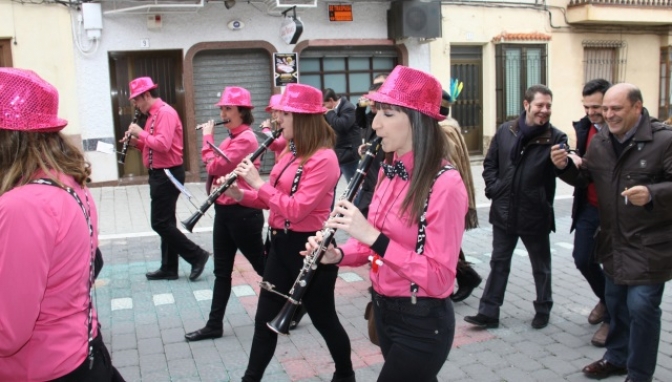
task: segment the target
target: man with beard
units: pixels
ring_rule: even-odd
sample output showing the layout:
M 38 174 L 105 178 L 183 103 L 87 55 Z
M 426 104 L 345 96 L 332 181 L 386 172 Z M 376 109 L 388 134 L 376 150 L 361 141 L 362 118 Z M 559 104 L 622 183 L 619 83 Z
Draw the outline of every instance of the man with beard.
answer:
M 485 196 L 492 200 L 489 220 L 493 228 L 493 248 L 490 264 L 491 269 L 481 299 L 478 314 L 474 316 L 465 316 L 465 321 L 483 328 L 495 328 L 499 326 L 499 317 L 510 270 L 513 252 L 520 237 L 527 249 L 532 267 L 536 291 L 536 299 L 534 303 L 535 315 L 531 325 L 537 330 L 547 326 L 552 305 L 551 274 L 550 232 L 555 230 L 553 207 L 556 184 L 554 166 L 549 157 L 551 146 L 567 142 L 567 136 L 550 124 L 552 93 L 545 85 L 534 85 L 526 90 L 523 111 L 519 117 L 500 126 L 492 140 L 484 162 Z
M 603 323 L 592 338 L 591 343 L 596 346 L 603 347 L 609 330 L 609 313 L 606 308 L 604 292 L 605 288 L 605 281 L 602 269 L 595 260 L 594 253 L 594 236 L 599 226 L 600 221 L 597 206 L 597 195 L 595 186 L 592 182 L 586 187 L 575 187 L 572 214 L 572 225 L 569 232 L 575 230 L 573 256 L 577 268 L 584 277 L 599 300 L 589 315 L 588 322 L 593 325 Z M 595 79 L 586 83 L 582 91 L 584 108 L 586 115 L 580 120 L 573 124 L 576 132 L 577 146 L 576 155 L 584 156 L 594 136 L 606 125 L 602 112 L 602 103 L 604 95 L 611 85 L 608 81 L 601 79 Z

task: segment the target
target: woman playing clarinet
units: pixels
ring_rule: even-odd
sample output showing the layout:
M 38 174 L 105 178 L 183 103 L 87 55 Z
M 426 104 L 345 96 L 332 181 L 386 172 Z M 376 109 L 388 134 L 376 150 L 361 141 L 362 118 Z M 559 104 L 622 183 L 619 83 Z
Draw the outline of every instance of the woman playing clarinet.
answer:
M 339 200 L 326 226 L 347 232 L 351 237 L 345 245 L 327 249 L 321 263 L 360 266 L 372 261 L 370 273 L 373 289 L 374 314 L 381 350 L 385 361 L 378 379 L 382 382 L 424 382 L 437 381 L 437 376 L 448 355 L 453 340 L 455 325 L 453 306 L 450 298 L 454 285 L 456 266 L 460 249 L 468 204 L 466 190 L 458 172 L 449 165 L 446 159 L 448 154 L 446 137 L 437 122 L 445 117 L 440 114 L 442 91 L 440 83 L 428 73 L 397 65 L 378 91 L 366 96 L 375 103 L 378 111 L 372 123 L 377 136 L 382 138 L 382 149 L 387 153 L 393 153 L 394 164 L 384 164 L 380 182 L 374 193 L 367 219 L 351 202 Z M 306 244 L 307 253 L 317 248 L 321 237 L 319 233 Z
M 322 227 L 329 214 L 334 194 L 334 189 L 340 174 L 338 162 L 333 147 L 335 140 L 334 132 L 323 118 L 322 94 L 320 90 L 301 84 L 289 84 L 277 108 L 281 112 L 278 121 L 289 144 L 272 170 L 268 182 L 262 180 L 253 164 L 246 160 L 237 167 L 236 174 L 250 185 L 252 191 L 232 187 L 226 192 L 244 205 L 270 209 L 268 226 L 271 231 L 271 247 L 263 279 L 273 285 L 276 291 L 287 295 L 302 267 L 303 258 L 299 253 L 304 247 L 307 238 Z M 334 265 L 319 267 L 305 296 L 302 301 L 315 327 L 325 340 L 335 364 L 335 371 L 332 382 L 354 382 L 355 378 L 351 360 L 351 350 L 349 338 L 338 318 L 335 308 L 334 291 L 338 270 Z M 276 349 L 277 334 L 266 326 L 279 313 L 286 301 L 282 296 L 261 289 L 255 320 L 255 327 L 249 362 L 242 380 L 246 382 L 260 381 Z
M 232 274 L 236 252 L 240 250 L 258 274 L 262 276 L 264 267 L 262 232 L 264 221 L 263 213 L 260 209 L 244 206 L 223 193 L 216 201 L 213 234 L 214 270 L 215 278 L 210 315 L 205 327 L 186 334 L 185 338 L 189 341 L 197 341 L 205 339 L 223 337 L 223 321 L 232 286 Z M 249 91 L 241 87 L 230 86 L 225 88 L 220 100 L 216 105 L 220 107 L 220 116 L 230 134 L 219 146 L 225 157 L 218 155 L 207 142 L 214 143 L 214 124 L 212 120 L 203 125 L 203 146 L 201 154 L 207 170 L 209 180 L 231 173 L 244 158 L 256 150 L 258 146 L 257 139 L 250 126 L 253 122 L 251 98 Z M 251 188 L 245 181 L 238 179 L 238 186 L 243 190 Z M 211 180 L 206 185 L 210 193 Z M 258 159 L 254 166 L 259 166 Z

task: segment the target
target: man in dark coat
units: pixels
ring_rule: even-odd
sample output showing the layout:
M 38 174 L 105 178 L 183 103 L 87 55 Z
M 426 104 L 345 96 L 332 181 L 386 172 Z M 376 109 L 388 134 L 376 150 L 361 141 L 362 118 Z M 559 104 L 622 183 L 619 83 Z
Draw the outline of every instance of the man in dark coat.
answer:
M 587 187 L 575 187 L 572 211 L 572 223 L 570 232 L 575 230 L 573 256 L 576 267 L 584 277 L 599 301 L 588 316 L 588 322 L 593 325 L 602 323 L 592 338 L 591 343 L 596 346 L 604 347 L 609 329 L 610 316 L 606 306 L 604 294 L 605 286 L 605 278 L 601 267 L 595 260 L 594 254 L 595 244 L 594 237 L 599 225 L 599 219 L 597 195 L 594 184 L 590 183 Z M 602 110 L 602 103 L 604 95 L 611 85 L 608 81 L 601 79 L 595 79 L 586 83 L 582 91 L 584 109 L 586 114 L 583 118 L 573 124 L 576 134 L 577 145 L 575 154 L 581 157 L 587 152 L 587 148 L 594 137 L 606 126 Z
M 555 147 L 551 150 L 551 157 L 562 179 L 575 186 L 585 186 L 591 181 L 595 184 L 600 218 L 600 228 L 596 236 L 596 258 L 603 266 L 605 276 L 605 299 L 611 318 L 605 353 L 602 359 L 584 367 L 583 372 L 588 378 L 601 379 L 613 375 L 628 374 L 626 381 L 651 381 L 655 370 L 661 329 L 661 303 L 665 282 L 672 279 L 672 257 L 670 253 L 672 246 L 672 129 L 650 117 L 644 106 L 641 91 L 632 84 L 621 83 L 611 87 L 604 96 L 602 110 L 609 129 L 603 129 L 594 138 L 583 159 L 569 156 L 565 150 Z
M 335 93 L 333 89 L 328 88 L 323 91 L 323 96 L 324 106 L 329 110 L 325 113 L 325 117 L 330 126 L 334 129 L 337 139 L 334 149 L 337 156 L 341 172 L 345 177 L 348 183 L 354 175 L 359 161 L 358 148 L 361 143 L 361 139 L 360 130 L 356 123 L 355 110 L 355 106 L 345 97 L 340 97 Z
M 552 93 L 545 85 L 533 85 L 525 91 L 524 110 L 518 119 L 502 124 L 493 138 L 483 164 L 486 196 L 492 200 L 489 219 L 493 230 L 493 249 L 490 263 L 491 271 L 487 280 L 476 316 L 465 316 L 465 321 L 481 327 L 494 328 L 499 326 L 500 307 L 503 303 L 513 253 L 519 238 L 524 242 L 531 263 L 536 290 L 535 311 L 532 327 L 538 329 L 547 326 L 552 305 L 551 276 L 550 231 L 555 230 L 553 206 L 556 184 L 554 167 L 549 157 L 551 146 L 568 141 L 566 135 L 550 124 Z

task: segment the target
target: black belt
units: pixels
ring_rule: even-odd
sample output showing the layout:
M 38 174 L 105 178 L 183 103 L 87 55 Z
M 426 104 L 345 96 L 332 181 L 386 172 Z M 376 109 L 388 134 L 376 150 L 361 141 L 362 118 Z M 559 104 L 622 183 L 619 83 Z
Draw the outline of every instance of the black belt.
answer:
M 155 168 L 151 169 L 152 168 L 148 169 L 148 173 L 157 172 L 159 172 L 163 173 L 164 172 L 164 168 Z M 172 172 L 175 170 L 177 170 L 183 167 L 183 164 L 181 164 L 176 166 L 168 168 L 167 169 Z
M 422 316 L 427 315 L 431 312 L 441 309 L 446 306 L 447 297 L 442 299 L 427 297 L 418 297 L 415 305 L 413 304 L 410 297 L 391 297 L 385 296 L 373 291 L 373 300 L 376 305 L 383 309 L 400 313 L 405 313 Z

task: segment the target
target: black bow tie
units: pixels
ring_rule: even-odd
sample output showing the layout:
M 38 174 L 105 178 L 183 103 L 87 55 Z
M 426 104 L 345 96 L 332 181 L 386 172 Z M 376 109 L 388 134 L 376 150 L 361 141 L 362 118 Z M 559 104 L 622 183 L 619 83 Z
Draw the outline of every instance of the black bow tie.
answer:
M 382 163 L 381 165 L 385 174 L 389 179 L 393 179 L 395 175 L 398 175 L 402 180 L 406 181 L 409 179 L 409 175 L 404 165 L 401 161 L 395 161 L 393 166 L 385 163 Z

